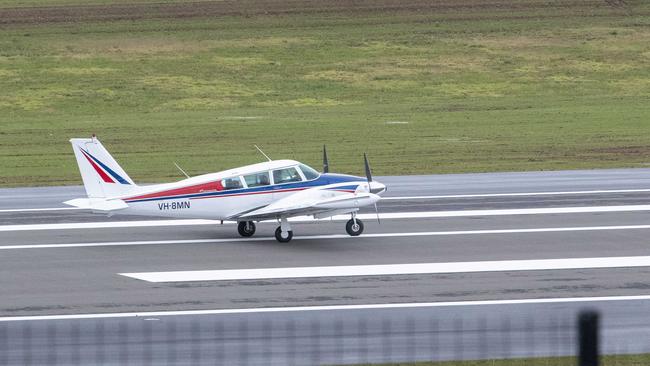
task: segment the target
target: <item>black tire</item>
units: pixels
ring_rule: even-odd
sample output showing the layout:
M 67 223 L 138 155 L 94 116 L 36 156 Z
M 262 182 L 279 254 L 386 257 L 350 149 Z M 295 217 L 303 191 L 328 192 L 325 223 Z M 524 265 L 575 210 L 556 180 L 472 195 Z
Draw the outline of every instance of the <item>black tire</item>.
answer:
M 247 227 L 247 222 L 239 222 L 238 225 L 238 230 L 239 234 L 243 237 L 249 237 L 253 236 L 256 230 L 256 228 L 255 224 L 251 221 L 249 221 L 248 224 L 248 230 Z
M 347 222 L 346 227 L 346 229 L 347 233 L 351 236 L 358 236 L 363 233 L 364 227 L 362 220 L 356 219 L 356 228 L 354 222 L 355 220 L 351 219 Z
M 289 231 L 287 232 L 288 236 L 285 238 L 286 237 L 282 237 L 282 233 L 281 226 L 278 226 L 278 227 L 275 232 L 275 237 L 278 242 L 285 243 L 291 241 L 291 240 L 293 236 L 293 231 Z

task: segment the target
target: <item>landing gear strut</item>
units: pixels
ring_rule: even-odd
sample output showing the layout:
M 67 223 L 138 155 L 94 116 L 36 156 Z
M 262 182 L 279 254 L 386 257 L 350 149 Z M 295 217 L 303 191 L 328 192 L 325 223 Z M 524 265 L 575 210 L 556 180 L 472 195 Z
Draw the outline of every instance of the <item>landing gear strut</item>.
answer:
M 243 222 L 239 222 L 238 225 L 238 230 L 239 234 L 243 237 L 249 237 L 253 236 L 256 230 L 256 228 L 255 224 L 251 221 L 247 221 Z
M 353 212 L 352 217 L 346 224 L 346 229 L 347 233 L 351 236 L 358 236 L 363 232 L 364 228 L 363 222 L 360 220 L 356 218 L 356 214 L 354 213 Z
M 280 222 L 280 226 L 278 226 L 275 232 L 275 237 L 278 242 L 285 243 L 291 241 L 291 240 L 293 236 L 293 232 L 287 219 L 285 218 L 281 218 Z

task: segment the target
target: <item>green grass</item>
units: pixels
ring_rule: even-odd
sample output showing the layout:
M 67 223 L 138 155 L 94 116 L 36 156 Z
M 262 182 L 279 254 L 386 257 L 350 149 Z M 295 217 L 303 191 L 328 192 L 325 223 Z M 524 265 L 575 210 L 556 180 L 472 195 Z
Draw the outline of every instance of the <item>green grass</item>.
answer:
M 319 167 L 321 145 L 327 144 L 333 171 L 363 174 L 362 152 L 368 151 L 375 174 L 415 174 L 457 172 L 544 170 L 648 166 L 650 151 L 650 3 L 630 0 L 624 9 L 575 0 L 570 7 L 469 8 L 457 10 L 335 12 L 128 21 L 78 22 L 0 26 L 0 186 L 81 184 L 68 139 L 96 133 L 134 180 L 152 182 L 179 178 L 174 160 L 192 175 L 261 161 L 252 144 L 257 144 L 273 158 L 294 158 Z M 47 4 L 66 4 L 65 0 L 51 0 Z M 13 5 L 5 0 L 0 7 Z
M 518 359 L 496 360 L 460 361 L 436 362 L 397 363 L 385 364 L 372 364 L 375 366 L 573 366 L 577 365 L 577 359 L 574 357 L 555 357 L 551 358 L 538 358 Z M 613 355 L 601 357 L 600 366 L 647 366 L 650 362 L 650 355 L 646 354 L 640 355 Z

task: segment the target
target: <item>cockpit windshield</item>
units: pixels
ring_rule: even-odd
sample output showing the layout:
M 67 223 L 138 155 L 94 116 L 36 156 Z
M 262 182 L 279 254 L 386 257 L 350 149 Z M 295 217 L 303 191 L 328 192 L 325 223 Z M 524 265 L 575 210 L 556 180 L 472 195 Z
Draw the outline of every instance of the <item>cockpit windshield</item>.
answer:
M 304 175 L 307 181 L 308 180 L 312 180 L 317 178 L 320 174 L 314 169 L 304 164 L 300 164 L 299 166 Z

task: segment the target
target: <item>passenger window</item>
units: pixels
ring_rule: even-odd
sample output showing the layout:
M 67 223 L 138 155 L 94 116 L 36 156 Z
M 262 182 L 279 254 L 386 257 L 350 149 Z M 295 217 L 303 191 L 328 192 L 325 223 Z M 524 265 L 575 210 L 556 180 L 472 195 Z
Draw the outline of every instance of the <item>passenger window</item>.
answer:
M 263 173 L 258 173 L 244 176 L 244 179 L 248 187 L 250 187 L 265 186 L 270 184 L 269 176 L 269 172 L 261 172 Z
M 304 176 L 305 176 L 306 180 L 312 180 L 318 178 L 319 174 L 317 171 L 310 167 L 304 164 L 300 164 L 299 166 L 302 171 Z
M 243 188 L 239 177 L 234 177 L 232 178 L 226 178 L 221 181 L 221 183 L 225 190 L 227 190 L 238 189 Z
M 292 167 L 290 168 L 282 169 L 273 171 L 274 183 L 277 184 L 292 182 L 296 182 L 303 181 L 299 174 L 296 168 Z

